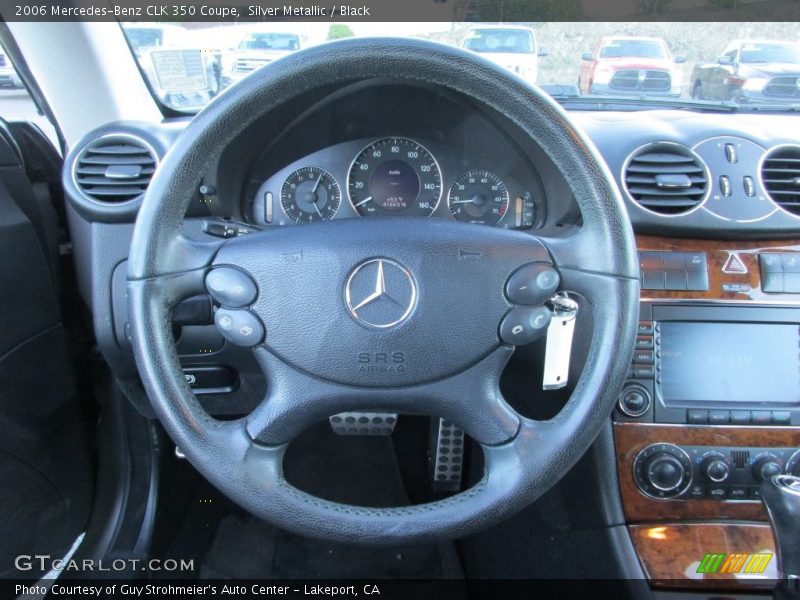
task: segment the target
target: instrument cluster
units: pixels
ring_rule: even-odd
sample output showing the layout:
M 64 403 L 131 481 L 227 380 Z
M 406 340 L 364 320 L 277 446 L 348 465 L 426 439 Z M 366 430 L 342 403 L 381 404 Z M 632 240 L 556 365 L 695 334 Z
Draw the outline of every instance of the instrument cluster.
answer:
M 380 216 L 431 216 L 510 229 L 531 229 L 539 223 L 544 199 L 538 179 L 532 173 L 521 173 L 519 168 L 502 169 L 502 165 L 486 164 L 488 157 L 478 149 L 459 151 L 444 144 L 397 136 L 346 142 L 321 150 L 294 162 L 260 183 L 252 202 L 252 218 L 259 224 L 279 226 L 310 223 L 335 219 Z

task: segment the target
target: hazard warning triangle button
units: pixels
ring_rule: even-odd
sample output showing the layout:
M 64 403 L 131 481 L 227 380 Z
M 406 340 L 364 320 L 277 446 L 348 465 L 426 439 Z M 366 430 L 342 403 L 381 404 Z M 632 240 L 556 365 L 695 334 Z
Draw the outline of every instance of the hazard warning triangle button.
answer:
M 724 273 L 733 274 L 745 274 L 749 271 L 746 266 L 738 255 L 732 252 L 729 256 L 722 270 Z

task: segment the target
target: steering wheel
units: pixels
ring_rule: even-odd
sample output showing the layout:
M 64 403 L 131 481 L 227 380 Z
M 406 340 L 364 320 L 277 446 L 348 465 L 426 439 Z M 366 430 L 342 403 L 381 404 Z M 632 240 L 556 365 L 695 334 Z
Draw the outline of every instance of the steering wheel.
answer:
M 134 350 L 140 375 L 162 425 L 191 462 L 212 484 L 254 515 L 301 535 L 364 543 L 411 543 L 463 536 L 510 516 L 539 497 L 564 475 L 585 452 L 608 419 L 630 363 L 638 318 L 638 266 L 633 235 L 617 186 L 591 143 L 570 124 L 564 112 L 540 91 L 486 61 L 460 50 L 429 42 L 388 39 L 345 40 L 297 52 L 253 74 L 208 105 L 181 134 L 155 174 L 138 215 L 129 258 L 128 288 Z M 350 219 L 259 232 L 217 243 L 195 241 L 180 233 L 189 200 L 209 167 L 210 158 L 256 120 L 302 95 L 333 84 L 383 78 L 388 74 L 397 80 L 443 87 L 504 114 L 549 155 L 570 185 L 584 218 L 579 229 L 563 237 L 542 238 L 521 232 L 435 219 L 393 218 Z M 346 411 L 396 412 L 434 415 L 452 421 L 483 447 L 484 477 L 470 489 L 445 499 L 411 507 L 373 508 L 333 503 L 290 486 L 282 474 L 282 460 L 289 441 L 311 424 Z M 592 314 L 593 334 L 586 364 L 568 402 L 554 418 L 543 422 L 525 418 L 507 404 L 499 389 L 499 377 L 515 347 L 500 340 L 499 324 L 514 306 L 505 292 L 509 276 L 528 265 L 551 265 L 560 274 L 560 289 L 578 293 Z M 185 381 L 172 336 L 169 312 L 181 299 L 209 290 L 221 304 L 214 321 L 228 339 L 251 347 L 268 381 L 266 396 L 252 414 L 235 421 L 214 420 L 201 407 Z M 379 366 L 388 359 L 401 362 L 403 369 Z

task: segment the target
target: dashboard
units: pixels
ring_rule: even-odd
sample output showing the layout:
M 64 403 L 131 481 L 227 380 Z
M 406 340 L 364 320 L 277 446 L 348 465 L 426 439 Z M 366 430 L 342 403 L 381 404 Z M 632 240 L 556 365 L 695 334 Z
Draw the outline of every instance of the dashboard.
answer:
M 512 229 L 532 229 L 545 201 L 535 178 L 494 157 L 487 156 L 478 149 L 463 149 L 432 140 L 392 136 L 375 139 L 368 138 L 346 142 L 317 151 L 286 166 L 261 184 L 251 202 L 252 222 L 265 225 L 304 224 L 327 220 L 379 216 L 412 216 L 435 217 Z

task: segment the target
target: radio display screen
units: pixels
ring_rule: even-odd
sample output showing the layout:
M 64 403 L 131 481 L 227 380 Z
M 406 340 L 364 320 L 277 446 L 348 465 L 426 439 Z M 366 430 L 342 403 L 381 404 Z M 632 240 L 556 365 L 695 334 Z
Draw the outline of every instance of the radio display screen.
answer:
M 695 406 L 706 403 L 725 405 L 740 403 L 792 405 L 800 404 L 800 326 L 795 324 L 747 323 L 723 323 L 660 321 L 660 393 L 665 406 Z

